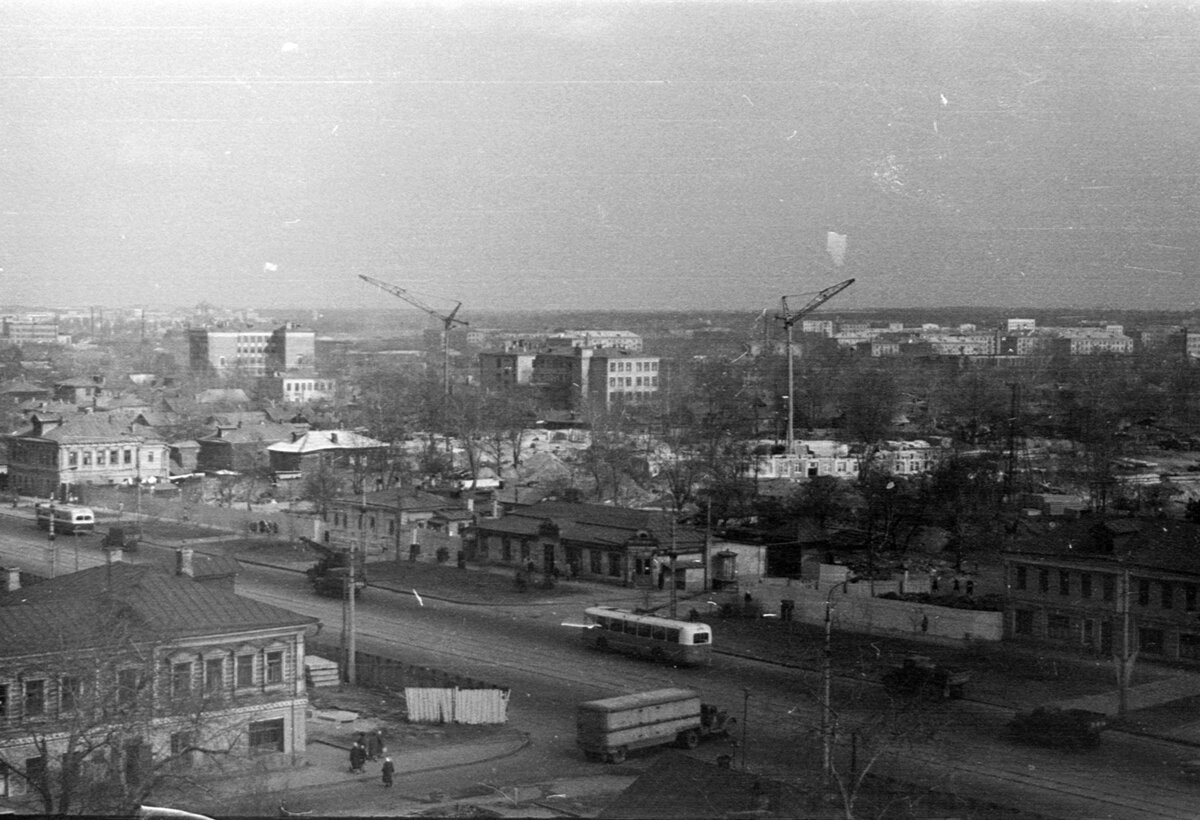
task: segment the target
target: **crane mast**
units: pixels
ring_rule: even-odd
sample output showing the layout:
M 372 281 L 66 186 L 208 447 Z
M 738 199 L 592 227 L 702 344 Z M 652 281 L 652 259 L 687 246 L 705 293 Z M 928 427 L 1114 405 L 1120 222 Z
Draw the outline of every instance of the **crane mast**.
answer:
M 462 306 L 461 302 L 456 301 L 454 307 L 448 314 L 444 314 L 425 304 L 404 288 L 360 273 L 359 278 L 397 297 L 424 312 L 437 319 L 442 323 L 441 340 L 443 367 L 443 385 L 445 396 L 450 394 L 448 345 L 449 331 L 456 325 L 466 326 L 470 323 L 455 316 Z
M 790 310 L 788 304 L 788 296 L 781 297 L 782 310 L 775 318 L 783 323 L 786 330 L 788 389 L 788 417 L 786 435 L 786 452 L 788 456 L 794 455 L 794 370 L 793 327 L 797 322 L 833 297 L 853 284 L 855 280 L 851 278 L 821 290 L 802 307 L 795 311 Z

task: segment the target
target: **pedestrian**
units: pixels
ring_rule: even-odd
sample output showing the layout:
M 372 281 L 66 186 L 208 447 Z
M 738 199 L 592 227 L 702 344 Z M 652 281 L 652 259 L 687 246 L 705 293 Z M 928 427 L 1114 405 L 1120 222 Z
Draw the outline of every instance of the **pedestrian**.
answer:
M 386 757 L 382 765 L 381 774 L 384 788 L 391 788 L 393 784 L 393 780 L 395 768 L 393 763 L 390 757 Z
M 364 767 L 366 760 L 366 753 L 365 749 L 360 743 L 356 742 L 351 749 L 350 753 L 351 763 L 351 773 L 362 774 L 364 771 Z
M 381 730 L 378 729 L 367 737 L 366 748 L 369 761 L 374 761 L 382 757 L 384 745 Z

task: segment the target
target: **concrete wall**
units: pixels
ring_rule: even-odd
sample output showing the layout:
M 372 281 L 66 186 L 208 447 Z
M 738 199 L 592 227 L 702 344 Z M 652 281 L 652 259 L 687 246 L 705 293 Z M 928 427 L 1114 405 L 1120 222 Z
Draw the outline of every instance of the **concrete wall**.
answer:
M 1003 635 L 1003 613 L 951 608 L 871 597 L 869 585 L 860 583 L 844 585 L 824 586 L 809 582 L 770 579 L 756 585 L 739 588 L 739 594 L 749 592 L 754 600 L 762 604 L 765 613 L 779 614 L 781 600 L 789 599 L 795 602 L 794 619 L 805 623 L 823 624 L 827 597 L 832 603 L 832 624 L 839 630 L 928 640 L 937 642 L 1000 641 Z M 877 582 L 875 586 L 876 595 L 898 590 L 898 582 Z

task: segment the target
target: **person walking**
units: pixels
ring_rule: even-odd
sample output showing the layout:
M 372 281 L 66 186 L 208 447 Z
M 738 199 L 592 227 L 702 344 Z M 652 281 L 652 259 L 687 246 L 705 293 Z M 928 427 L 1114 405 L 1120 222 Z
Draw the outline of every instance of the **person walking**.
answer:
M 378 760 L 383 754 L 384 747 L 381 729 L 378 729 L 366 737 L 366 748 L 368 760 L 373 761 Z
M 381 771 L 382 783 L 385 788 L 392 788 L 395 768 L 390 756 L 384 759 Z
M 366 750 L 357 740 L 350 750 L 351 773 L 363 774 L 366 760 Z

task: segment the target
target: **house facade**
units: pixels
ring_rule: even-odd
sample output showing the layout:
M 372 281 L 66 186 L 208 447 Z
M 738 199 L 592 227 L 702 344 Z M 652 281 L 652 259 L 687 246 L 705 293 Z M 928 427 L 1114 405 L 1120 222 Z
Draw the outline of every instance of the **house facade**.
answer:
M 404 534 L 415 528 L 436 528 L 457 536 L 464 515 L 472 514 L 466 505 L 454 499 L 413 488 L 395 488 L 369 492 L 363 495 L 335 499 L 321 517 L 315 539 L 321 542 L 364 549 L 366 554 L 388 553 L 408 546 Z
M 1008 589 L 1004 625 L 1007 638 L 1094 652 L 1104 656 L 1121 651 L 1123 641 L 1142 658 L 1200 663 L 1200 525 L 1172 519 L 1099 519 L 1086 516 L 1078 520 L 1058 523 L 1053 529 L 1029 527 L 1003 555 Z
M 296 429 L 293 425 L 273 423 L 239 425 L 233 428 L 218 427 L 217 431 L 211 435 L 197 440 L 198 445 L 197 470 L 204 472 L 232 471 L 243 472 L 259 467 L 266 469 L 269 465 L 268 448 L 274 444 L 285 441 L 291 441 L 296 434 Z
M 317 620 L 245 598 L 220 585 L 202 584 L 185 574 L 117 562 L 15 589 L 10 570 L 8 588 L 0 594 L 0 808 L 22 813 L 44 810 L 43 797 L 59 793 L 69 778 L 77 795 L 93 797 L 135 791 L 167 773 L 228 759 L 276 757 L 283 761 L 305 751 L 307 698 L 303 671 L 305 634 Z M 96 814 L 97 805 L 77 807 Z
M 104 414 L 82 414 L 74 416 L 32 416 L 32 428 L 9 437 L 9 487 L 20 494 L 37 496 L 66 495 L 71 485 L 153 483 L 169 479 L 169 446 L 153 433 L 141 427 L 120 423 Z
M 531 564 L 536 572 L 582 578 L 625 586 L 649 585 L 670 565 L 670 554 L 675 553 L 676 588 L 703 588 L 707 583 L 706 572 L 708 545 L 704 532 L 673 523 L 672 516 L 661 511 L 628 509 L 604 505 L 551 501 L 545 501 L 492 518 L 479 517 L 464 541 L 468 559 L 478 562 L 525 569 Z

